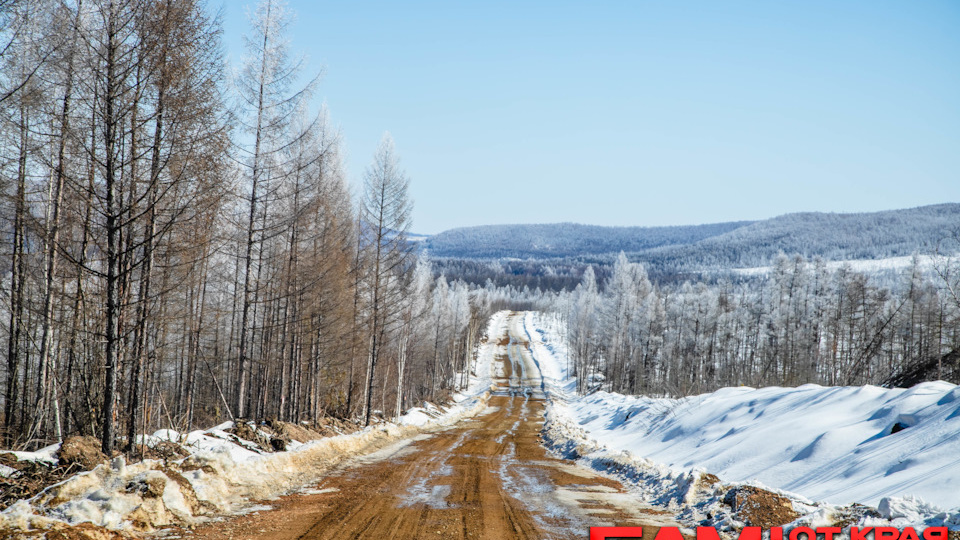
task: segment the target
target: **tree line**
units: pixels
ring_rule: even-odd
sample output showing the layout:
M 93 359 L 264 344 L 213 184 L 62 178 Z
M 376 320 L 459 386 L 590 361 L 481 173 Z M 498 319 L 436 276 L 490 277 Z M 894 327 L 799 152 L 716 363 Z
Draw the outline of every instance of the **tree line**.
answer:
M 579 377 L 580 392 L 601 388 L 622 393 L 685 396 L 729 386 L 794 386 L 809 383 L 828 385 L 906 385 L 935 378 L 960 383 L 960 265 L 954 257 L 939 255 L 928 258 L 914 257 L 892 286 L 886 286 L 873 274 L 856 271 L 846 264 L 832 269 L 823 259 L 780 255 L 768 273 L 747 279 L 655 285 L 648 277 L 642 264 L 631 262 L 621 253 L 609 278 L 600 284 L 590 267 L 575 290 L 545 298 L 545 303 L 563 314 L 566 323 L 571 368 Z
M 310 110 L 317 78 L 300 85 L 302 62 L 292 58 L 285 35 L 290 18 L 280 1 L 263 0 L 252 15 L 243 65 L 230 77 L 223 63 L 220 22 L 201 0 L 0 0 L 0 268 L 0 309 L 5 355 L 0 371 L 3 446 L 35 448 L 77 433 L 99 437 L 105 452 L 134 451 L 136 436 L 165 426 L 185 430 L 230 418 L 272 418 L 312 422 L 327 414 L 371 422 L 377 414 L 392 416 L 423 399 L 436 399 L 465 382 L 469 358 L 488 308 L 472 300 L 464 284 L 434 277 L 429 260 L 415 257 L 408 239 L 411 206 L 407 178 L 389 134 L 385 136 L 365 174 L 363 191 L 354 201 L 344 173 L 342 140 L 324 110 Z

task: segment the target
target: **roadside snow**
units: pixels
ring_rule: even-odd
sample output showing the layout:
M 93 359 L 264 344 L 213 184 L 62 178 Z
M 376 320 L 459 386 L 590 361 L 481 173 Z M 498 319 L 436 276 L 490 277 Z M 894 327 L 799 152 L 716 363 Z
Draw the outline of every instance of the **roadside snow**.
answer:
M 489 320 L 485 334 L 486 339 L 482 340 L 478 346 L 475 358 L 472 364 L 467 389 L 460 395 L 467 396 L 485 392 L 491 389 L 493 376 L 503 377 L 503 372 L 491 373 L 492 366 L 496 365 L 496 369 L 501 370 L 501 364 L 494 361 L 496 338 L 505 326 L 509 311 L 504 310 L 496 313 Z
M 960 493 L 954 486 L 960 484 L 960 390 L 950 383 L 923 383 L 908 390 L 872 387 L 824 387 L 809 384 L 798 388 L 725 388 L 713 393 L 675 400 L 634 397 L 598 392 L 570 403 L 569 412 L 600 444 L 625 449 L 674 468 L 702 467 L 722 478 L 737 481 L 755 480 L 817 500 L 877 505 L 883 497 L 915 495 L 951 508 L 960 506 Z
M 702 500 L 709 490 L 696 480 L 702 470 L 713 474 L 729 485 L 748 483 L 790 496 L 808 524 L 823 521 L 839 511 L 833 504 L 861 503 L 877 507 L 885 524 L 960 527 L 960 453 L 960 387 L 942 381 L 921 384 L 909 389 L 885 389 L 877 387 L 823 387 L 809 384 L 796 388 L 725 388 L 712 393 L 679 399 L 646 398 L 599 392 L 584 396 L 573 396 L 574 382 L 567 374 L 565 341 L 559 320 L 551 314 L 530 313 L 524 318 L 534 355 L 548 382 L 550 401 L 544 435 L 553 449 L 592 467 L 617 473 L 654 503 L 692 508 L 699 504 L 699 515 L 715 515 L 719 506 Z
M 454 396 L 454 403 L 445 408 L 427 404 L 411 409 L 395 423 L 377 424 L 355 433 L 308 441 L 292 441 L 285 452 L 265 453 L 254 444 L 227 432 L 234 424 L 229 422 L 204 430 L 182 433 L 167 429 L 141 438 L 144 443 L 153 446 L 165 441 L 176 442 L 190 453 L 189 457 L 169 462 L 149 460 L 127 465 L 121 457 L 50 487 L 31 499 L 19 501 L 0 513 L 0 529 L 33 530 L 86 522 L 113 529 L 149 531 L 176 523 L 191 524 L 207 516 L 251 511 L 252 501 L 268 499 L 299 490 L 319 480 L 332 466 L 362 454 L 369 454 L 403 440 L 446 427 L 486 410 L 490 386 L 490 366 L 493 356 L 493 343 L 483 342 L 478 347 L 478 361 L 467 390 Z M 16 452 L 18 458 L 57 463 L 54 457 L 58 445 L 35 452 Z M 506 312 L 501 312 L 491 321 L 488 336 L 505 322 Z

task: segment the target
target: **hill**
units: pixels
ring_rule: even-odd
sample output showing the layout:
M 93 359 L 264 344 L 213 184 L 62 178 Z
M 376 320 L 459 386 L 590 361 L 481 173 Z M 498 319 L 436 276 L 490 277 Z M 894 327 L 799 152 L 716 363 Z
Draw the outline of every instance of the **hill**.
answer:
M 423 245 L 433 257 L 480 259 L 501 258 L 557 258 L 625 252 L 634 253 L 665 246 L 688 245 L 736 230 L 752 223 L 747 221 L 703 225 L 660 227 L 609 227 L 569 223 L 522 225 L 494 225 L 459 228 L 443 232 L 428 238 Z
M 427 238 L 419 243 L 435 261 L 438 270 L 451 277 L 482 285 L 490 278 L 496 285 L 509 283 L 556 290 L 576 285 L 586 264 L 593 264 L 599 276 L 622 250 L 632 261 L 643 262 L 652 278 L 659 281 L 686 280 L 693 274 L 718 275 L 736 269 L 769 266 L 780 253 L 819 257 L 829 261 L 878 260 L 931 252 L 943 241 L 952 237 L 955 242 L 948 247 L 955 250 L 960 231 L 960 204 L 949 203 L 914 208 L 867 213 L 794 213 L 754 222 L 746 221 L 675 227 L 606 227 L 567 223 L 536 225 L 500 225 L 458 228 Z
M 689 269 L 744 268 L 768 264 L 781 252 L 809 257 L 819 256 L 827 260 L 878 259 L 910 255 L 918 251 L 929 251 L 960 226 L 960 204 L 952 203 L 905 209 L 866 213 L 794 213 L 754 222 L 746 221 L 675 227 L 606 227 L 568 223 L 535 225 L 494 225 L 453 229 L 428 238 L 421 243 L 433 258 L 476 259 L 545 259 L 586 258 L 603 260 L 624 250 L 632 259 L 660 268 Z

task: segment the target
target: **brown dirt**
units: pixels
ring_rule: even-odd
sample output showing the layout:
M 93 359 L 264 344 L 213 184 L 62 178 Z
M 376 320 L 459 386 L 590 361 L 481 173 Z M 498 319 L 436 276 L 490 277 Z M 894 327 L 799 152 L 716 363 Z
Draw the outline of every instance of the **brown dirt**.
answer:
M 731 489 L 724 497 L 724 502 L 732 507 L 740 519 L 749 525 L 761 527 L 765 529 L 790 523 L 800 515 L 794 510 L 790 499 L 760 488 L 749 486 L 739 486 Z
M 58 460 L 61 467 L 65 467 L 74 464 L 78 464 L 84 470 L 89 470 L 106 461 L 106 457 L 101 450 L 101 444 L 99 440 L 90 436 L 71 436 L 64 440 L 58 453 Z
M 188 451 L 178 444 L 171 441 L 162 441 L 153 446 L 145 446 L 143 457 L 147 459 L 154 459 L 161 460 L 165 462 L 174 461 L 189 455 Z M 138 446 L 137 450 L 141 449 Z
M 548 455 L 538 440 L 543 421 L 544 402 L 520 397 L 495 396 L 490 399 L 492 410 L 478 418 L 382 453 L 377 459 L 361 458 L 349 466 L 334 471 L 316 488 L 319 493 L 292 495 L 268 502 L 273 509 L 177 533 L 196 540 L 214 540 L 268 538 L 274 540 L 297 539 L 541 539 L 585 539 L 591 526 L 644 526 L 645 538 L 653 538 L 660 525 L 676 525 L 660 511 L 640 503 L 617 482 Z M 507 357 L 505 349 L 495 359 L 504 361 Z
M 317 487 L 325 493 L 289 496 L 269 502 L 275 509 L 201 527 L 189 534 L 191 538 L 216 540 L 253 538 L 288 539 L 399 538 L 419 539 L 432 538 L 482 539 L 587 538 L 589 526 L 645 526 L 645 534 L 652 538 L 658 528 L 650 523 L 668 524 L 658 511 L 633 502 L 619 483 L 548 456 L 538 439 L 542 422 L 543 402 L 521 398 L 493 397 L 490 404 L 498 409 L 460 428 L 440 432 L 382 460 L 337 470 Z

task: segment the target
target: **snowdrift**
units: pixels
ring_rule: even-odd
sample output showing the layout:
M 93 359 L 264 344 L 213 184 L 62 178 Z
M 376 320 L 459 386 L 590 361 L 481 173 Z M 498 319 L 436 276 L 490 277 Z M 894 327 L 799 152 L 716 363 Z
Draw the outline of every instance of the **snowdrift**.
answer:
M 726 388 L 711 393 L 679 399 L 649 398 L 597 392 L 584 396 L 573 396 L 574 381 L 567 375 L 565 342 L 559 320 L 551 314 L 529 314 L 525 320 L 533 351 L 551 388 L 544 438 L 556 452 L 596 469 L 608 471 L 627 481 L 649 501 L 672 507 L 695 522 L 736 526 L 735 520 L 724 518 L 720 499 L 729 495 L 729 486 L 750 484 L 790 498 L 801 522 L 825 525 L 843 520 L 897 526 L 960 526 L 960 453 L 960 387 L 941 381 L 921 384 L 909 389 L 886 389 L 872 386 L 854 387 Z M 852 502 L 877 507 L 862 509 Z

